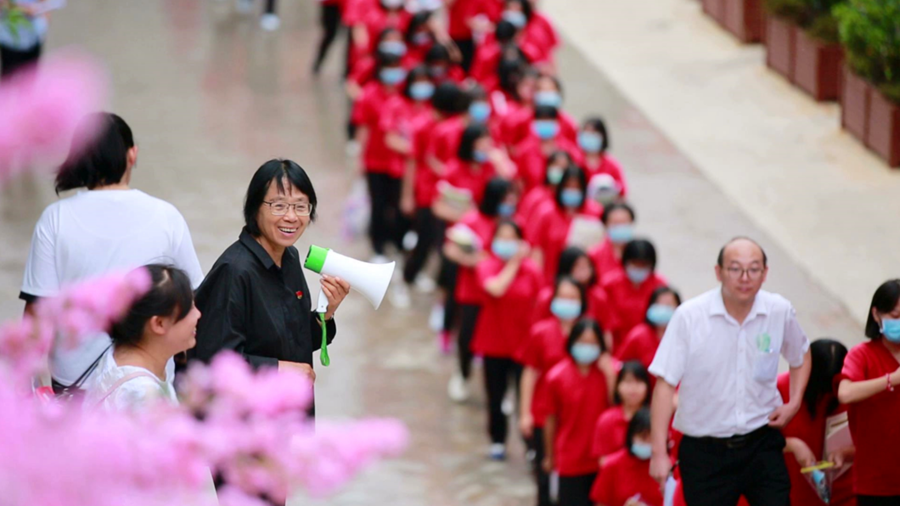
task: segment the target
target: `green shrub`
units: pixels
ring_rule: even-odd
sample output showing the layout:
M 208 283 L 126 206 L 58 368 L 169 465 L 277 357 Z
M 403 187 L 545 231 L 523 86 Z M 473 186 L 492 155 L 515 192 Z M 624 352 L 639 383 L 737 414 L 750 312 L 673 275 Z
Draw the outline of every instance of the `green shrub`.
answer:
M 766 0 L 766 10 L 777 17 L 786 19 L 801 27 L 814 37 L 826 42 L 833 43 L 838 42 L 838 34 L 837 21 L 832 12 L 835 6 L 844 4 L 847 0 Z
M 891 99 L 900 104 L 900 0 L 850 0 L 845 4 L 838 5 L 833 11 L 838 21 L 840 40 L 844 47 L 848 64 L 856 73 L 881 89 Z

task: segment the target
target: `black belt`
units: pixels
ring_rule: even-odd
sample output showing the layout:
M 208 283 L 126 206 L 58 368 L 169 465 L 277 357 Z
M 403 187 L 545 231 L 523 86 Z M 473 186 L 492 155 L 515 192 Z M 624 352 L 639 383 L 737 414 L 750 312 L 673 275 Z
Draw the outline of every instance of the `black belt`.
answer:
M 737 435 L 725 438 L 707 437 L 694 438 L 702 441 L 724 446 L 729 449 L 737 449 L 742 448 L 759 439 L 774 429 L 772 429 L 766 425 L 765 425 L 749 433 L 741 435 Z

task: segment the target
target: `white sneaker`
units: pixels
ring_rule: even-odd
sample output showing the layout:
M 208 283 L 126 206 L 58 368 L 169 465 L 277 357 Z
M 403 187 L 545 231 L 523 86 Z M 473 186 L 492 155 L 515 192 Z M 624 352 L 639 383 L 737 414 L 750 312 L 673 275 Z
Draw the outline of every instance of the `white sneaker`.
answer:
M 242 14 L 247 14 L 251 12 L 253 8 L 254 0 L 237 0 L 235 7 L 237 11 Z
M 268 31 L 274 31 L 278 29 L 280 25 L 280 19 L 277 14 L 266 13 L 262 15 L 260 21 L 260 25 L 263 30 Z
M 398 282 L 393 284 L 390 294 L 390 300 L 393 306 L 400 309 L 410 308 L 411 302 L 409 291 L 407 285 L 403 282 Z
M 494 443 L 490 445 L 489 455 L 491 459 L 497 461 L 502 461 L 506 459 L 506 449 L 504 444 L 498 443 Z
M 445 312 L 444 314 L 444 306 L 441 304 L 435 304 L 432 308 L 429 317 L 429 328 L 434 332 L 438 332 L 443 329 Z
M 408 252 L 414 250 L 418 242 L 418 236 L 416 232 L 411 230 L 407 232 L 404 236 L 402 240 L 402 244 L 404 251 Z
M 361 152 L 361 148 L 360 143 L 354 140 L 347 141 L 345 148 L 345 153 L 347 157 L 355 158 L 359 156 Z
M 448 384 L 448 397 L 455 402 L 460 403 L 466 401 L 469 397 L 468 387 L 464 378 L 458 373 L 454 373 Z
M 417 291 L 421 293 L 428 294 L 433 293 L 437 289 L 437 285 L 435 281 L 429 277 L 425 275 L 419 275 L 416 279 L 414 284 Z
M 503 400 L 501 404 L 501 410 L 504 415 L 509 416 L 513 414 L 515 407 L 515 403 L 511 395 L 506 395 Z

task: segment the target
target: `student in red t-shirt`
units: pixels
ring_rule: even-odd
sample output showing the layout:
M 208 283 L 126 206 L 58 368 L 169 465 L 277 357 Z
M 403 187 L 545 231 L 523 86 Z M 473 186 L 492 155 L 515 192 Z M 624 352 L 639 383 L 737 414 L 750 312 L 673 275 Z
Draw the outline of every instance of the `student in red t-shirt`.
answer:
M 550 282 L 555 278 L 560 254 L 566 245 L 571 226 L 576 217 L 599 220 L 601 210 L 596 202 L 584 200 L 586 184 L 584 172 L 579 167 L 570 167 L 564 171 L 562 180 L 557 189 L 554 203 L 544 205 L 529 225 L 526 233 L 535 247 L 534 258 L 543 267 L 546 282 Z
M 508 180 L 497 177 L 490 180 L 476 200 L 478 208 L 465 214 L 456 225 L 447 230 L 447 240 L 444 245 L 443 251 L 448 260 L 458 265 L 454 299 L 460 314 L 460 324 L 457 343 L 459 364 L 459 371 L 451 377 L 448 387 L 448 394 L 453 401 L 462 402 L 468 398 L 468 388 L 466 383 L 471 373 L 471 364 L 473 357 L 470 347 L 479 316 L 485 293 L 477 281 L 476 267 L 488 257 L 497 222 L 502 218 L 511 216 L 510 206 L 514 211 L 517 198 Z
M 623 202 L 617 202 L 605 206 L 601 218 L 606 232 L 606 236 L 603 241 L 589 252 L 594 262 L 598 277 L 601 282 L 610 275 L 623 270 L 621 258 L 625 245 L 634 238 L 635 211 L 631 206 Z
M 403 0 L 380 0 L 376 6 L 368 8 L 359 19 L 357 24 L 353 26 L 351 35 L 354 43 L 352 49 L 353 63 L 360 58 L 379 49 L 376 42 L 383 30 L 390 28 L 396 29 L 404 33 L 411 19 L 411 14 L 405 9 Z
M 559 110 L 551 106 L 535 106 L 533 120 L 528 124 L 532 132 L 520 143 L 514 149 L 516 164 L 525 189 L 527 191 L 542 184 L 545 178 L 546 160 L 549 155 L 559 150 L 566 151 L 573 159 L 576 165 L 580 166 L 581 162 L 580 154 L 574 144 L 560 134 Z M 587 178 L 585 174 L 585 182 Z
M 855 490 L 859 506 L 900 505 L 900 462 L 895 457 L 900 454 L 900 418 L 900 392 L 895 391 L 900 381 L 900 279 L 885 281 L 874 293 L 864 333 L 871 340 L 853 347 L 846 357 L 838 389 L 838 401 L 847 405 L 851 433 L 856 449 L 854 464 L 855 472 Z
M 609 301 L 612 330 L 614 341 L 614 350 L 619 346 L 629 332 L 645 319 L 650 297 L 657 288 L 667 285 L 665 280 L 654 272 L 657 262 L 656 250 L 649 240 L 638 239 L 630 241 L 623 250 L 622 257 L 623 271 L 609 275 L 601 281 Z
M 553 60 L 553 52 L 559 44 L 558 36 L 547 18 L 535 10 L 534 5 L 528 0 L 506 0 L 503 6 L 503 10 L 499 12 L 499 16 L 494 15 L 496 20 L 502 19 L 511 23 L 523 32 L 522 42 L 531 46 L 537 50 L 533 56 L 534 60 L 543 70 L 551 72 L 555 71 L 555 66 Z
M 323 0 L 319 2 L 320 6 L 320 22 L 323 32 L 319 44 L 316 57 L 313 68 L 313 73 L 318 75 L 327 53 L 330 47 L 334 41 L 341 27 L 342 9 L 343 0 Z
M 649 460 L 651 455 L 650 432 L 650 413 L 648 408 L 642 408 L 636 412 L 628 424 L 624 448 L 613 454 L 605 461 L 591 491 L 591 499 L 598 506 L 663 506 L 663 499 L 659 484 L 649 475 Z
M 800 472 L 802 468 L 814 465 L 823 460 L 849 462 L 853 456 L 853 447 L 848 448 L 840 454 L 824 455 L 824 447 L 827 418 L 846 410 L 845 406 L 840 405 L 834 391 L 834 379 L 840 376 L 848 349 L 839 342 L 829 339 L 819 339 L 810 344 L 812 367 L 810 376 L 799 411 L 782 430 L 786 443 L 785 460 L 791 481 L 791 505 L 816 506 L 826 505 Z M 856 506 L 856 501 L 852 486 L 853 467 L 832 483 L 831 495 L 829 504 L 840 506 Z M 785 403 L 790 400 L 789 373 L 783 373 L 778 378 L 778 388 Z
M 546 472 L 556 472 L 559 477 L 558 503 L 567 506 L 590 506 L 590 491 L 599 469 L 598 462 L 591 454 L 594 431 L 597 421 L 610 402 L 611 389 L 614 379 L 612 360 L 606 352 L 602 337 L 602 330 L 597 322 L 591 319 L 582 319 L 576 323 L 567 339 L 566 348 L 568 356 L 551 369 L 546 378 L 547 412 L 544 429 L 544 443 L 545 455 L 543 465 Z
M 574 146 L 577 140 L 578 128 L 576 121 L 569 115 L 561 109 L 563 100 L 562 84 L 557 77 L 545 74 L 539 74 L 535 82 L 535 90 L 533 98 L 533 108 L 522 108 L 518 113 L 507 120 L 507 136 L 504 140 L 511 145 L 520 144 L 532 134 L 532 123 L 535 118 L 535 108 L 541 106 L 553 107 L 558 110 L 559 136 Z
M 636 361 L 628 361 L 623 363 L 618 373 L 614 390 L 613 402 L 614 406 L 605 411 L 600 417 L 596 425 L 593 442 L 592 453 L 602 467 L 609 454 L 613 454 L 626 447 L 626 435 L 629 424 L 639 409 L 649 406 L 651 389 L 649 373 L 643 365 Z
M 588 295 L 588 307 L 585 314 L 593 316 L 592 307 L 594 301 L 590 299 L 591 289 L 596 285 L 596 276 L 591 262 L 585 251 L 576 246 L 571 246 L 563 250 L 559 258 L 557 270 L 557 277 L 569 277 L 576 281 Z M 551 316 L 550 307 L 554 291 L 554 285 L 545 285 L 537 294 L 532 320 L 536 322 Z M 602 321 L 597 318 L 601 325 Z
M 535 187 L 524 194 L 517 211 L 517 217 L 520 223 L 528 223 L 534 218 L 535 212 L 538 209 L 546 202 L 552 202 L 554 198 L 558 184 L 561 182 L 564 171 L 570 166 L 574 166 L 574 162 L 570 154 L 564 151 L 555 151 L 548 156 L 546 164 L 544 184 Z
M 645 315 L 645 321 L 634 327 L 626 336 L 619 347 L 614 350 L 614 356 L 621 361 L 636 360 L 648 368 L 653 359 L 657 349 L 676 308 L 682 303 L 679 293 L 665 285 L 654 290 L 649 300 L 649 305 Z
M 406 57 L 409 61 L 415 65 L 423 64 L 427 53 L 436 43 L 436 35 L 433 30 L 435 23 L 433 12 L 429 11 L 423 11 L 414 15 L 410 22 L 405 35 L 405 40 L 408 50 Z
M 437 83 L 441 83 L 447 81 L 451 81 L 460 84 L 465 78 L 465 73 L 461 67 L 452 59 L 451 54 L 447 47 L 441 44 L 435 44 L 426 52 L 424 62 L 428 66 L 432 79 Z
M 530 328 L 530 318 L 534 302 L 534 293 L 542 285 L 541 270 L 527 257 L 531 249 L 523 239 L 521 230 L 514 221 L 506 218 L 498 223 L 488 258 L 481 262 L 476 269 L 476 277 L 485 295 L 472 343 L 472 351 L 483 357 L 485 385 L 488 404 L 488 430 L 491 441 L 490 455 L 493 460 L 504 460 L 506 455 L 507 419 L 501 408 L 510 380 L 514 380 L 517 386 L 521 374 L 521 366 L 512 359 L 523 344 Z
M 377 71 L 378 81 L 368 84 L 353 109 L 353 122 L 358 125 L 357 138 L 364 147 L 363 164 L 368 184 L 371 203 L 371 215 L 370 236 L 375 262 L 385 262 L 385 245 L 393 243 L 402 251 L 401 242 L 403 232 L 401 222 L 402 218 L 399 207 L 403 173 L 403 160 L 410 148 L 409 140 L 389 130 L 396 116 L 405 106 L 400 90 L 406 76 L 406 70 L 401 67 L 399 57 L 382 54 Z
M 544 419 L 546 414 L 546 395 L 544 385 L 547 372 L 567 356 L 566 345 L 566 338 L 570 333 L 577 319 L 584 315 L 587 307 L 587 297 L 583 288 L 572 279 L 567 277 L 559 277 L 556 281 L 551 309 L 552 317 L 535 323 L 532 327 L 525 345 L 518 350 L 516 361 L 525 367 L 520 381 L 519 428 L 526 440 L 530 442 L 535 452 L 534 467 L 539 505 L 550 505 L 549 475 L 543 468 L 544 451 L 543 438 Z
M 593 117 L 586 120 L 577 138 L 578 144 L 584 159 L 584 166 L 590 177 L 600 174 L 609 174 L 616 182 L 619 188 L 621 198 L 627 197 L 627 183 L 622 169 L 618 161 L 607 152 L 610 147 L 610 138 L 604 121 L 598 117 Z

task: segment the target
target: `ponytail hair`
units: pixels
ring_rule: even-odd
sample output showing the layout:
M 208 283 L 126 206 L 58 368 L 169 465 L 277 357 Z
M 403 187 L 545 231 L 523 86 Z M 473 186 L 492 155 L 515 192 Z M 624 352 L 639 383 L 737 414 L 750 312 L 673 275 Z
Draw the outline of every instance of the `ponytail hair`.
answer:
M 126 172 L 128 150 L 134 146 L 132 131 L 125 121 L 119 116 L 109 113 L 95 113 L 86 117 L 76 129 L 68 157 L 59 170 L 56 177 L 55 188 L 57 194 L 64 191 L 80 188 L 92 189 L 101 186 L 119 183 Z
M 181 320 L 191 311 L 193 304 L 193 293 L 189 278 L 185 272 L 172 266 L 153 264 L 142 267 L 151 275 L 152 285 L 149 291 L 134 303 L 125 316 L 112 326 L 110 333 L 114 345 L 137 345 L 143 337 L 146 324 L 153 316 L 168 317 L 175 316 L 177 322 Z

